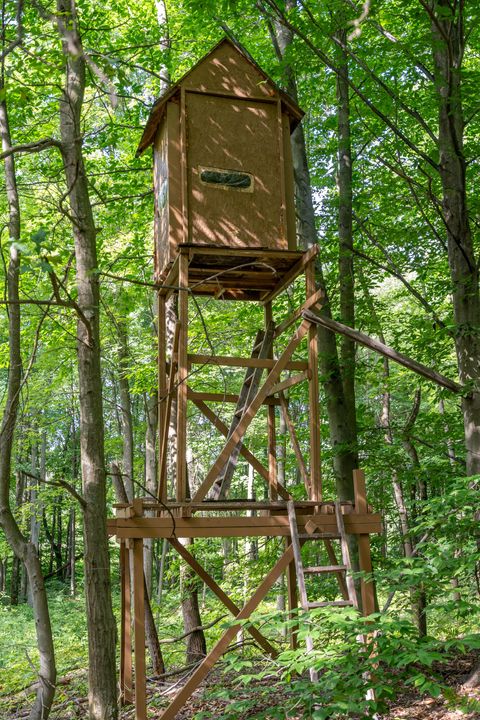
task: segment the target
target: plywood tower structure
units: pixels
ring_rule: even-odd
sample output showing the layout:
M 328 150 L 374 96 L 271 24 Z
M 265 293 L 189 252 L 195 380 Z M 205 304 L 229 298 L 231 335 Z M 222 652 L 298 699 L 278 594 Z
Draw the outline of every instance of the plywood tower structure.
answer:
M 144 628 L 143 538 L 165 538 L 239 620 L 249 617 L 281 574 L 287 572 L 289 608 L 297 606 L 297 593 L 304 609 L 333 603 L 308 602 L 303 574 L 310 571 L 335 573 L 342 598 L 333 605 L 358 605 L 350 575 L 347 534 L 357 535 L 361 570 L 371 572 L 369 534 L 380 531 L 380 517 L 368 511 L 363 473 L 355 473 L 355 501 L 350 503 L 326 502 L 322 498 L 317 328 L 308 313 L 320 309 L 323 294 L 315 287 L 316 246 L 305 251 L 296 250 L 293 170 L 290 149 L 290 134 L 302 118 L 302 111 L 252 60 L 243 49 L 225 38 L 154 105 L 139 147 L 140 153 L 153 144 L 155 207 L 155 275 L 158 286 L 159 502 L 138 498 L 130 505 L 119 506 L 108 530 L 120 540 L 122 567 L 122 614 L 121 685 L 123 700 L 136 702 L 136 720 L 146 719 Z M 193 537 L 260 537 L 285 537 L 285 550 L 244 607 L 238 608 L 178 539 Z M 263 305 L 264 319 L 249 357 L 189 354 L 189 307 L 199 296 L 208 296 L 224 301 L 248 301 Z M 187 464 L 188 404 L 194 405 L 224 439 L 223 449 L 190 494 Z M 294 502 L 289 489 L 278 482 L 276 417 L 282 412 L 307 498 Z M 234 638 L 238 628 L 230 627 L 161 715 L 164 720 L 172 720 Z M 195 387 L 194 367 L 201 365 L 244 369 L 241 392 L 200 392 Z M 229 499 L 229 489 L 240 455 L 269 487 L 268 500 Z M 285 392 L 301 382 L 308 386 L 308 453 L 304 452 L 291 418 Z M 274 317 L 272 301 L 304 277 L 304 293 L 302 303 L 281 321 Z M 266 417 L 265 440 L 267 463 L 263 462 L 243 443 L 249 426 L 263 409 Z M 312 538 L 325 544 L 330 565 L 316 568 L 303 568 L 301 546 Z M 176 411 L 176 451 L 173 493 L 167 487 L 168 430 L 174 404 Z M 172 297 L 176 300 L 177 320 L 171 343 L 167 343 L 166 304 Z M 373 611 L 373 587 L 362 580 L 362 607 L 365 614 Z M 135 684 L 132 680 L 132 598 L 130 590 L 129 557 L 133 558 L 134 604 L 133 612 Z M 262 650 L 275 655 L 275 647 L 253 626 L 248 630 Z M 234 410 L 229 426 L 217 414 L 218 403 L 231 403 Z M 337 560 L 333 541 L 340 540 L 341 559 Z

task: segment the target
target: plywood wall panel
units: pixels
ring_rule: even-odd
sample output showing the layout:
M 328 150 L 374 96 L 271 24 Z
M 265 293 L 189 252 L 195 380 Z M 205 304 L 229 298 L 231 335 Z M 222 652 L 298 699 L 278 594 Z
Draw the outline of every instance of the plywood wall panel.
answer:
M 189 207 L 189 242 L 197 244 L 213 244 L 231 247 L 262 247 L 287 249 L 287 242 L 282 231 L 285 224 L 282 215 L 282 200 L 279 182 L 280 162 L 278 127 L 275 104 L 187 93 L 187 162 L 190 188 Z M 248 173 L 252 178 L 252 186 L 246 190 L 206 184 L 200 179 L 203 168 Z

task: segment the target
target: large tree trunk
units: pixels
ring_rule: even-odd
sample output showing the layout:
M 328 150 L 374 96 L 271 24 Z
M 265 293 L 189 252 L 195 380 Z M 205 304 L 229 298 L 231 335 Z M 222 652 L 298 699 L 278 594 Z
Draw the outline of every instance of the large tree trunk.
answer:
M 465 45 L 463 3 L 454 6 L 447 0 L 434 0 L 430 9 L 435 82 L 438 106 L 438 131 L 439 165 L 443 196 L 443 217 L 446 228 L 455 325 L 455 341 L 459 375 L 462 383 L 472 387 L 472 392 L 462 400 L 466 454 L 467 475 L 480 474 L 480 394 L 477 387 L 480 374 L 480 305 L 478 264 L 475 257 L 468 212 L 466 177 L 466 165 L 463 146 L 464 120 L 461 91 L 462 67 Z M 470 678 L 472 684 L 479 680 L 480 671 L 477 667 Z
M 10 546 L 16 557 L 24 563 L 31 591 L 37 643 L 39 654 L 38 688 L 36 698 L 30 712 L 30 720 L 47 720 L 55 694 L 56 672 L 54 648 L 46 592 L 41 567 L 36 548 L 33 544 L 26 541 L 17 524 L 10 507 L 10 490 L 12 450 L 21 386 L 22 365 L 21 358 L 21 322 L 19 298 L 19 281 L 20 259 L 17 244 L 20 239 L 20 208 L 16 181 L 14 156 L 5 158 L 5 176 L 9 214 L 9 236 L 12 241 L 7 276 L 7 285 L 9 336 L 9 370 L 6 402 L 0 432 L 0 525 Z M 10 149 L 11 143 L 6 100 L 1 100 L 0 105 L 0 132 L 3 150 Z M 0 86 L 3 91 L 3 71 Z
M 357 435 L 355 414 L 351 412 L 354 401 L 346 399 L 335 334 L 329 330 L 319 326 L 319 356 L 321 377 L 326 397 L 330 439 L 333 451 L 333 463 L 338 495 L 341 500 L 353 500 L 353 470 L 358 467 Z M 300 123 L 292 135 L 292 153 L 295 181 L 295 195 L 297 218 L 297 232 L 300 246 L 306 248 L 316 244 L 318 241 L 303 127 Z M 292 32 L 279 22 L 275 29 L 276 41 L 282 58 L 293 40 Z M 316 273 L 316 282 L 325 292 L 325 301 L 321 312 L 331 318 L 331 314 L 321 262 L 317 260 Z M 298 96 L 295 77 L 292 67 L 286 66 L 286 88 L 294 99 Z M 294 0 L 287 0 L 286 8 L 295 6 Z
M 100 361 L 99 294 L 97 270 L 96 232 L 88 190 L 88 184 L 83 161 L 81 115 L 85 84 L 85 63 L 72 0 L 57 0 L 58 28 L 61 35 L 66 67 L 66 81 L 60 103 L 60 125 L 63 159 L 75 246 L 78 318 L 77 323 L 77 353 L 80 399 L 80 446 L 84 503 L 84 559 L 89 651 L 89 715 L 92 720 L 116 720 L 118 715 L 117 702 L 115 646 L 116 629 L 111 600 L 109 555 L 106 525 L 106 478 L 104 456 L 104 435 L 101 370 Z
M 480 376 L 480 304 L 478 266 L 475 257 L 467 205 L 466 166 L 463 148 L 464 121 L 461 94 L 461 68 L 465 44 L 462 10 L 462 3 L 453 12 L 449 0 L 435 0 L 432 24 L 433 54 L 439 117 L 438 129 L 439 163 L 443 195 L 443 214 L 447 235 L 449 264 L 451 277 L 454 317 L 456 326 L 455 341 L 460 380 L 467 385 L 475 385 Z M 463 400 L 463 411 L 467 459 L 467 474 L 480 474 L 480 395 L 475 386 L 472 394 Z

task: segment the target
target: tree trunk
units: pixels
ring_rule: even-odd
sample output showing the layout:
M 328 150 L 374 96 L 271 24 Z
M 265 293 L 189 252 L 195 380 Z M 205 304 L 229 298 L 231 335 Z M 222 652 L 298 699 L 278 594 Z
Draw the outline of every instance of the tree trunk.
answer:
M 41 568 L 36 548 L 24 539 L 11 510 L 10 501 L 11 462 L 14 433 L 16 425 L 21 385 L 22 368 L 21 353 L 21 320 L 19 300 L 19 284 L 20 258 L 17 244 L 20 240 L 20 210 L 15 171 L 14 155 L 4 159 L 6 191 L 9 213 L 9 236 L 12 241 L 7 276 L 7 297 L 10 304 L 8 308 L 9 348 L 9 369 L 6 401 L 0 431 L 0 524 L 5 536 L 17 559 L 22 560 L 26 569 L 31 590 L 37 642 L 39 654 L 38 687 L 35 701 L 30 712 L 30 720 L 46 720 L 49 715 L 55 692 L 56 672 L 54 648 L 46 592 Z M 11 145 L 7 107 L 5 99 L 0 101 L 0 132 L 3 150 L 9 149 Z M 4 80 L 2 71 L 0 89 L 4 89 Z
M 135 494 L 134 489 L 134 480 L 133 476 L 134 468 L 134 449 L 133 424 L 131 398 L 128 377 L 128 345 L 126 328 L 122 322 L 116 322 L 119 345 L 118 357 L 119 361 L 119 387 L 123 452 L 123 479 L 129 502 L 133 500 Z
M 463 3 L 452 6 L 449 0 L 435 0 L 430 10 L 435 83 L 438 106 L 438 131 L 439 169 L 442 186 L 442 200 L 443 218 L 446 229 L 455 325 L 455 344 L 460 381 L 472 388 L 472 392 L 462 400 L 466 454 L 467 475 L 480 474 L 480 394 L 477 389 L 480 375 L 480 305 L 478 265 L 475 255 L 472 235 L 470 227 L 467 198 L 466 167 L 464 152 L 464 117 L 461 91 L 462 67 L 465 45 Z M 476 667 L 470 679 L 472 684 L 480 682 L 480 669 Z
M 341 322 L 351 327 L 355 327 L 354 267 L 353 261 L 352 198 L 352 164 L 348 73 L 348 55 L 343 48 L 347 42 L 347 31 L 343 28 L 337 32 L 342 47 L 337 48 L 339 72 L 336 76 L 337 94 L 337 140 L 338 168 L 337 175 L 339 208 L 338 209 L 339 257 L 340 302 Z M 342 336 L 340 340 L 340 353 L 342 377 L 346 408 L 348 413 L 350 426 L 356 430 L 355 379 L 355 363 L 356 347 L 353 340 Z
M 145 487 L 152 496 L 157 497 L 158 493 L 158 471 L 157 464 L 156 443 L 158 420 L 158 393 L 157 391 L 145 396 L 146 423 L 145 444 Z M 152 594 L 153 570 L 154 541 L 151 537 L 144 540 L 144 566 L 147 587 L 149 598 Z
M 333 452 L 333 463 L 339 499 L 353 501 L 353 472 L 358 466 L 356 419 L 351 413 L 352 402 L 346 401 L 341 368 L 337 348 L 335 333 L 319 326 L 319 360 L 321 377 L 326 397 L 330 439 Z M 292 154 L 295 182 L 295 197 L 297 220 L 297 232 L 299 244 L 302 248 L 312 247 L 318 242 L 305 140 L 302 123 L 295 130 L 292 136 Z M 280 23 L 275 27 L 276 41 L 282 59 L 293 40 L 292 32 Z M 325 301 L 321 312 L 331 318 L 329 302 L 321 263 L 318 259 L 316 267 L 316 283 L 325 292 Z M 292 68 L 288 64 L 285 70 L 287 90 L 295 100 L 297 96 L 295 75 Z M 294 0 L 287 0 L 286 11 L 295 6 Z
M 111 604 L 110 572 L 106 518 L 106 479 L 104 455 L 104 436 L 101 369 L 100 362 L 99 293 L 96 233 L 83 158 L 81 116 L 85 85 L 85 62 L 72 0 L 57 0 L 57 24 L 61 36 L 66 68 L 66 80 L 60 103 L 60 127 L 63 159 L 75 247 L 77 298 L 77 354 L 80 400 L 80 449 L 84 500 L 84 559 L 89 651 L 89 716 L 91 720 L 114 720 L 118 717 L 117 700 L 115 647 L 116 627 Z
M 461 93 L 461 68 L 465 44 L 462 9 L 452 10 L 449 0 L 436 0 L 434 4 L 435 17 L 432 23 L 433 54 L 439 117 L 438 128 L 439 162 L 443 196 L 443 215 L 447 234 L 448 256 L 452 286 L 453 308 L 456 327 L 455 341 L 460 381 L 473 388 L 471 395 L 462 399 L 466 448 L 467 454 L 467 473 L 471 475 L 480 473 L 480 395 L 476 386 L 480 375 L 480 306 L 478 264 L 475 257 L 467 204 L 466 167 L 463 146 L 464 120 Z
M 198 599 L 198 579 L 193 571 L 186 563 L 181 563 L 182 613 L 185 633 L 190 633 L 187 637 L 186 660 L 186 664 L 202 661 L 206 654 L 206 643 L 203 630 L 193 630 L 201 627 L 201 620 Z M 192 552 L 193 538 L 184 538 L 179 541 Z

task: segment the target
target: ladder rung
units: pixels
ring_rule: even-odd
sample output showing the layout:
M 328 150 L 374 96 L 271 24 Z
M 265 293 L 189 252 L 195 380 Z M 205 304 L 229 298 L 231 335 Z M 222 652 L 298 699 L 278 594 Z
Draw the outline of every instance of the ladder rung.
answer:
M 342 607 L 353 606 L 353 602 L 349 600 L 337 600 L 339 601 L 320 602 L 316 602 L 308 603 L 308 608 L 310 609 L 328 607 Z
M 346 571 L 347 569 L 346 565 L 331 565 L 327 566 L 320 566 L 304 567 L 304 573 L 314 574 L 325 573 L 329 573 L 341 571 Z
M 299 539 L 309 540 L 318 539 L 339 539 L 340 535 L 333 533 L 299 533 L 298 536 Z

